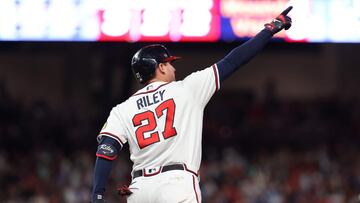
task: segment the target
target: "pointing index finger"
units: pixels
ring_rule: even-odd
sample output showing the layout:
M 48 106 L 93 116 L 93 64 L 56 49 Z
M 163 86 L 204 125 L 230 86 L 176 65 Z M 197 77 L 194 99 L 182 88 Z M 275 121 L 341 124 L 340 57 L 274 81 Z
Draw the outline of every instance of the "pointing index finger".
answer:
M 281 15 L 286 15 L 292 10 L 293 6 L 290 6 L 282 12 Z

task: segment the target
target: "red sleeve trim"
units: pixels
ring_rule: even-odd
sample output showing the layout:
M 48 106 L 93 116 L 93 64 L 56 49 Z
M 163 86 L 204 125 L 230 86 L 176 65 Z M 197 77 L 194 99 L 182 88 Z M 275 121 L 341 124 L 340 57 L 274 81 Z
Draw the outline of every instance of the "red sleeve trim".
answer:
M 213 68 L 215 78 L 216 90 L 214 91 L 218 91 L 220 86 L 219 82 L 219 78 L 218 74 L 217 65 L 215 64 L 212 66 Z
M 111 133 L 107 132 L 102 132 L 98 135 L 103 135 L 108 136 L 116 140 L 123 146 L 124 144 L 117 136 Z
M 111 160 L 111 161 L 116 159 L 117 157 L 118 156 L 110 157 L 106 156 L 98 153 L 96 153 L 96 156 L 102 158 L 109 160 Z

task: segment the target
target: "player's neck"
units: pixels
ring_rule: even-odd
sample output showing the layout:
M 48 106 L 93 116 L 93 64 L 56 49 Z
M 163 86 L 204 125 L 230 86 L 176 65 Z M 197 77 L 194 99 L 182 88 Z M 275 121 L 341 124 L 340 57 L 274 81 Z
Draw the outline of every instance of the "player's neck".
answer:
M 169 82 L 164 79 L 157 77 L 156 77 L 150 80 L 149 81 L 146 85 L 156 82 Z

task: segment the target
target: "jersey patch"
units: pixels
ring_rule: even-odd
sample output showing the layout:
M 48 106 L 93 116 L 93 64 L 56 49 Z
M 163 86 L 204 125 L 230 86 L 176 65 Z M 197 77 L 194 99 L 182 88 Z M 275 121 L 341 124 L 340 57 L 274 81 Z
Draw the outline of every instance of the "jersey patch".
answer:
M 98 146 L 98 151 L 97 149 L 96 156 L 99 157 L 104 158 L 110 160 L 115 160 L 118 154 L 118 150 L 112 145 L 107 143 L 103 143 Z

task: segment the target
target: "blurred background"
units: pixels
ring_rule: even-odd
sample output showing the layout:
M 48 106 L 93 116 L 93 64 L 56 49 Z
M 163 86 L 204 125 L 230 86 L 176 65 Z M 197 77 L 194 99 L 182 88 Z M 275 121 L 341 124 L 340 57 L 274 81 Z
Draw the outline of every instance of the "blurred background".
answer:
M 245 0 L 153 1 L 151 5 L 147 1 L 47 0 L 0 0 L 0 202 L 13 203 L 76 203 L 89 202 L 95 154 L 97 147 L 96 136 L 105 122 L 112 107 L 124 101 L 140 87 L 133 78 L 130 66 L 131 57 L 140 47 L 153 43 L 163 43 L 172 54 L 184 57 L 175 63 L 177 79 L 182 79 L 192 72 L 211 66 L 233 49 L 261 30 L 264 23 L 269 21 L 290 4 L 294 6 L 292 13 L 293 26 L 289 31 L 278 33 L 260 54 L 221 85 L 221 90 L 215 94 L 205 110 L 203 137 L 203 159 L 200 171 L 203 203 L 351 203 L 360 202 L 360 80 L 360 15 L 360 0 L 327 1 L 317 0 L 271 0 L 255 1 Z M 127 202 L 116 194 L 115 187 L 130 183 L 131 165 L 127 145 L 121 152 L 112 171 L 107 190 L 107 202 Z

